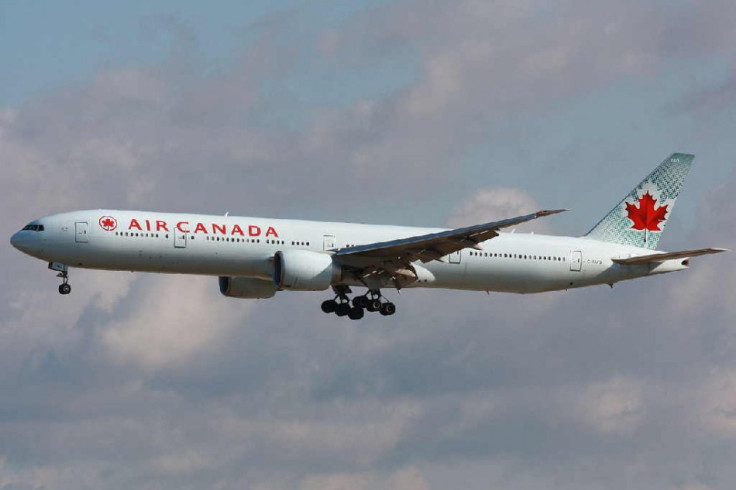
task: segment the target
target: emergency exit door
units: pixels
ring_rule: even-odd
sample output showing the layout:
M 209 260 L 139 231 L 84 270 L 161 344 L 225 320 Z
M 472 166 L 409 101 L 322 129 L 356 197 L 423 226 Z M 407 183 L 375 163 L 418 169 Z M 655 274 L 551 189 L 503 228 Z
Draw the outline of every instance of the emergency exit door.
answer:
M 573 271 L 577 271 L 577 272 L 581 271 L 582 265 L 582 251 L 570 251 L 570 270 Z
M 336 244 L 335 236 L 333 235 L 324 235 L 323 240 L 323 250 L 327 251 L 335 248 Z
M 174 232 L 174 248 L 186 248 L 187 242 L 187 234 L 175 227 Z
M 78 243 L 88 243 L 88 222 L 75 222 L 75 241 Z

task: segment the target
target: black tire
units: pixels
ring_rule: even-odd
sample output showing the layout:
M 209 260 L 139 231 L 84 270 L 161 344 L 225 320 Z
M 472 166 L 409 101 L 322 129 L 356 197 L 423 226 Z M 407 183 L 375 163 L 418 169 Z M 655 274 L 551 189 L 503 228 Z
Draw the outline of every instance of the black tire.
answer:
M 352 301 L 354 307 L 362 308 L 366 308 L 368 304 L 368 299 L 364 296 L 358 296 L 353 299 L 353 303 Z
M 392 302 L 387 302 L 382 305 L 380 309 L 380 313 L 385 316 L 389 316 L 395 314 L 396 310 L 395 304 L 391 303 Z
M 335 312 L 338 304 L 335 300 L 326 300 L 321 304 L 321 308 L 323 312 L 328 314 L 331 313 Z
M 364 315 L 364 311 L 362 308 L 358 307 L 354 307 L 350 309 L 348 313 L 348 317 L 352 320 L 358 320 L 362 319 Z
M 336 315 L 340 317 L 343 317 L 347 315 L 351 309 L 350 305 L 346 302 L 347 303 L 341 303 L 337 304 L 335 311 Z
M 379 299 L 373 299 L 368 301 L 368 305 L 366 307 L 367 310 L 371 312 L 379 311 L 381 308 L 381 303 Z
M 66 284 L 61 284 L 58 289 L 60 294 L 65 295 L 66 295 L 70 294 L 71 290 L 71 286 L 69 284 L 65 283 Z

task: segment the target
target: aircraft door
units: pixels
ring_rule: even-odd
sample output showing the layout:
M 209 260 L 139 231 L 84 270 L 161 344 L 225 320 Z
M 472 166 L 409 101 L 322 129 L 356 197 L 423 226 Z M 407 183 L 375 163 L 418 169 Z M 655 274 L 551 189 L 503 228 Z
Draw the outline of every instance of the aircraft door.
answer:
M 174 232 L 174 248 L 186 248 L 187 244 L 187 234 L 175 227 Z
M 78 243 L 88 243 L 88 222 L 75 222 L 75 241 Z
M 323 247 L 324 251 L 334 249 L 336 246 L 335 236 L 333 235 L 324 235 L 323 240 Z
M 450 254 L 448 254 L 448 262 L 452 264 L 460 264 L 461 262 L 461 251 L 457 251 Z
M 582 268 L 582 251 L 570 251 L 570 271 L 580 272 Z

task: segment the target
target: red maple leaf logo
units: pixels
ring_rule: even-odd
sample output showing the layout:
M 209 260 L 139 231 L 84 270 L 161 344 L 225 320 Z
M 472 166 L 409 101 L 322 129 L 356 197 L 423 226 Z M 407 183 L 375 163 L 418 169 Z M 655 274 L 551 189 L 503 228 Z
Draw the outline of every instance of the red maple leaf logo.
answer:
M 661 231 L 659 224 L 666 219 L 668 205 L 664 205 L 659 207 L 655 207 L 657 200 L 653 198 L 648 190 L 638 201 L 639 207 L 634 204 L 626 202 L 626 209 L 628 214 L 628 218 L 633 222 L 632 228 L 638 230 Z
M 99 219 L 99 223 L 101 227 L 102 228 L 107 231 L 112 231 L 116 229 L 117 227 L 117 221 L 112 217 L 108 216 L 104 216 Z

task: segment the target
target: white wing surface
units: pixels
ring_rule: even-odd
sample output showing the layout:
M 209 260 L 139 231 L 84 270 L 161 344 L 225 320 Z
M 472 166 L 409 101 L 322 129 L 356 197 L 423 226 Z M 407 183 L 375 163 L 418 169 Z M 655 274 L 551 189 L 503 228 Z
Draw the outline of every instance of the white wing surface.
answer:
M 478 248 L 479 243 L 498 236 L 498 230 L 565 211 L 563 208 L 558 210 L 543 210 L 530 214 L 513 218 L 445 231 L 383 242 L 379 242 L 334 250 L 335 257 L 341 262 L 348 265 L 363 266 L 378 263 L 392 263 L 406 266 L 415 261 L 428 262 L 435 260 L 443 260 L 447 255 L 466 248 Z

